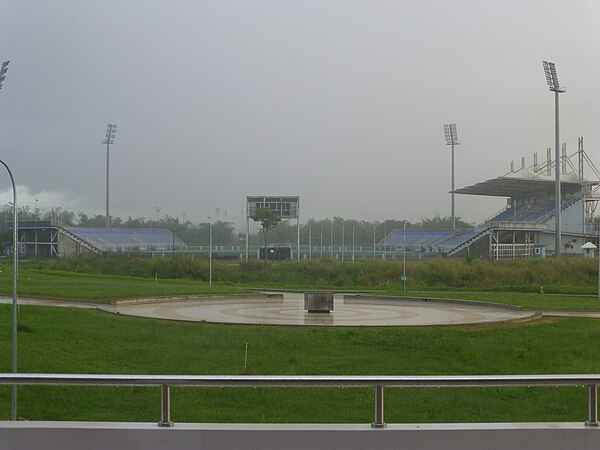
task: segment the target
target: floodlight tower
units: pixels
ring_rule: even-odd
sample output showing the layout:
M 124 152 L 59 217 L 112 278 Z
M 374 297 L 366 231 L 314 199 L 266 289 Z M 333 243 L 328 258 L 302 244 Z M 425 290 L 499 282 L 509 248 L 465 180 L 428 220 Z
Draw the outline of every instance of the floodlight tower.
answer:
M 1 66 L 0 69 L 0 90 L 2 87 L 2 83 L 6 77 L 6 75 L 10 61 L 4 61 Z
M 106 230 L 110 229 L 109 201 L 109 149 L 110 145 L 114 143 L 114 139 L 116 134 L 117 126 L 116 124 L 107 124 L 107 127 L 105 139 L 101 144 L 106 144 Z
M 559 94 L 566 92 L 566 87 L 560 86 L 554 62 L 542 61 L 546 79 L 550 91 L 555 92 L 555 257 L 561 257 L 561 197 L 560 174 L 560 147 L 559 120 Z
M 451 145 L 452 154 L 451 161 L 451 207 L 452 225 L 452 229 L 455 230 L 456 228 L 455 211 L 455 181 L 454 158 L 454 146 L 460 144 L 459 140 L 457 135 L 456 124 L 444 124 L 444 131 L 446 143 L 447 145 Z

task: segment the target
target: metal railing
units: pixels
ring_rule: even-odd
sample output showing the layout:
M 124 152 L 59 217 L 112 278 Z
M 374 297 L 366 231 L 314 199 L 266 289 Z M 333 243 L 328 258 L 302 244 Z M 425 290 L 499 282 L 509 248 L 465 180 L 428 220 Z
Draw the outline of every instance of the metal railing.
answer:
M 375 389 L 373 428 L 384 428 L 384 387 L 409 388 L 437 388 L 460 387 L 466 388 L 501 387 L 568 386 L 588 386 L 588 413 L 585 425 L 598 428 L 597 387 L 600 382 L 600 374 L 521 375 L 395 376 L 256 376 L 234 375 L 123 375 L 8 373 L 1 373 L 0 378 L 0 385 L 27 385 L 130 386 L 161 387 L 161 419 L 157 426 L 167 427 L 172 426 L 170 402 L 170 387 L 334 387 L 338 388 L 359 387 L 370 387 Z

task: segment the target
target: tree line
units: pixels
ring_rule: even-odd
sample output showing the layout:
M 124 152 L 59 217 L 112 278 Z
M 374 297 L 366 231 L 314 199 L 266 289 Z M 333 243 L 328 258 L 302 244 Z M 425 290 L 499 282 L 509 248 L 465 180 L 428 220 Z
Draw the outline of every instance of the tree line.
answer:
M 310 241 L 315 245 L 339 245 L 342 241 L 351 246 L 353 232 L 355 245 L 372 245 L 374 235 L 377 242 L 383 240 L 385 235 L 396 229 L 403 229 L 405 220 L 391 219 L 373 222 L 343 218 L 336 216 L 331 219 L 310 219 L 305 223 L 300 225 L 300 240 L 303 245 Z M 153 228 L 168 229 L 189 245 L 207 245 L 209 238 L 209 223 L 205 222 L 196 223 L 166 214 L 156 219 L 147 219 L 143 217 L 124 219 L 120 217 L 111 216 L 111 227 L 116 228 Z M 36 213 L 27 208 L 20 208 L 18 214 L 19 221 L 52 220 L 67 226 L 75 226 L 93 228 L 104 228 L 106 221 L 104 215 L 89 216 L 83 213 L 57 209 Z M 245 245 L 246 231 L 236 231 L 233 222 L 219 221 L 212 224 L 213 242 L 217 245 Z M 269 241 L 273 243 L 294 244 L 297 240 L 297 229 L 295 221 L 284 220 L 269 231 Z M 423 218 L 417 222 L 406 221 L 406 230 L 452 230 L 452 219 L 435 214 L 433 218 Z M 12 207 L 6 205 L 0 212 L 0 227 L 3 232 L 2 240 L 11 239 L 9 229 L 12 225 Z M 260 223 L 250 220 L 250 245 L 262 245 L 262 233 Z M 456 221 L 458 229 L 468 229 L 474 227 L 457 217 Z

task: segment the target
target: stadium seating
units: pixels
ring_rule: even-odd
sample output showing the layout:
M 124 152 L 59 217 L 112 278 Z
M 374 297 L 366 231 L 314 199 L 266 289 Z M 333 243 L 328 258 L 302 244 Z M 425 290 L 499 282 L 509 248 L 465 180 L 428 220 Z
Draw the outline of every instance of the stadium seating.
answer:
M 112 229 L 88 228 L 66 227 L 66 230 L 78 237 L 86 241 L 105 252 L 130 251 L 165 250 L 171 250 L 174 244 L 176 248 L 182 248 L 186 246 L 181 240 L 173 235 L 170 231 L 163 229 Z

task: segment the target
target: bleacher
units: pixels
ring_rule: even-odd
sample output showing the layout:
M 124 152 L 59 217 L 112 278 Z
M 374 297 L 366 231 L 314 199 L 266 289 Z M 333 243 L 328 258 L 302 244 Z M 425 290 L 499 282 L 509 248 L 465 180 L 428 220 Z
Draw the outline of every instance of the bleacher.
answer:
M 437 252 L 437 245 L 442 241 L 455 235 L 454 231 L 411 231 L 395 230 L 386 237 L 386 245 L 392 247 L 401 247 L 405 244 L 407 248 L 421 250 L 425 252 Z
M 527 222 L 537 222 L 554 213 L 555 207 L 554 199 L 542 205 L 531 206 L 527 207 L 518 207 L 515 214 L 515 208 L 511 206 L 505 209 L 485 222 L 488 224 L 494 222 L 510 221 Z M 571 197 L 562 202 L 561 209 L 564 210 L 579 200 L 579 197 Z
M 185 243 L 174 235 L 169 230 L 163 229 L 113 229 L 91 228 L 65 227 L 68 232 L 89 243 L 104 252 L 150 251 L 159 251 L 172 250 L 173 246 L 180 249 L 185 247 Z
M 462 232 L 459 232 L 455 234 L 449 239 L 443 242 L 443 244 L 446 249 L 450 249 L 455 248 L 472 239 L 478 235 L 483 231 L 480 227 L 474 229 Z

